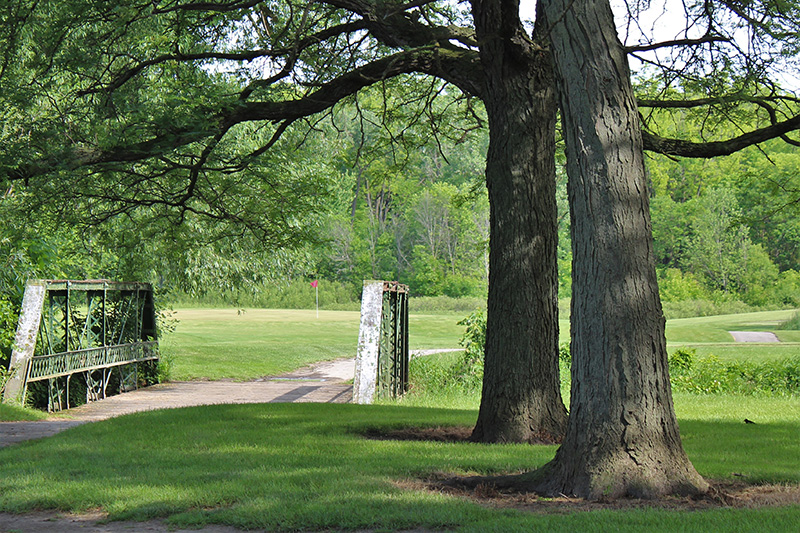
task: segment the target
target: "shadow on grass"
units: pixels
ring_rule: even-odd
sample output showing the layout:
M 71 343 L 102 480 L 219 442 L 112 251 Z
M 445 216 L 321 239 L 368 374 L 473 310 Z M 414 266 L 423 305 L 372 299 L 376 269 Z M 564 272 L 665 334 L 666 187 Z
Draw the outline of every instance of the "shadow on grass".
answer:
M 0 450 L 0 510 L 16 512 L 38 509 L 82 510 L 103 508 L 112 520 L 140 520 L 165 517 L 174 526 L 197 526 L 210 523 L 274 530 L 385 529 L 476 527 L 503 523 L 512 529 L 539 526 L 593 530 L 595 523 L 605 529 L 623 523 L 659 528 L 671 511 L 636 511 L 616 513 L 589 512 L 582 519 L 570 516 L 546 517 L 478 504 L 438 492 L 401 489 L 396 480 L 424 478 L 442 472 L 464 475 L 485 475 L 525 471 L 542 465 L 553 457 L 555 446 L 499 445 L 422 441 L 368 440 L 361 436 L 370 428 L 394 429 L 406 427 L 471 426 L 475 419 L 475 411 L 332 404 L 251 404 L 199 407 L 139 413 L 72 429 L 53 437 Z M 722 472 L 739 472 L 755 480 L 796 481 L 800 465 L 797 440 L 799 424 L 768 424 L 751 427 L 691 421 L 681 423 L 690 455 L 704 475 L 720 478 Z M 775 511 L 774 520 L 783 520 L 783 511 Z M 771 521 L 758 514 L 761 525 Z M 688 517 L 689 528 L 697 519 Z
M 747 424 L 742 418 L 742 422 L 697 420 L 680 420 L 681 436 L 687 453 L 698 471 L 706 477 L 714 479 L 734 479 L 751 483 L 800 483 L 800 422 L 778 422 Z

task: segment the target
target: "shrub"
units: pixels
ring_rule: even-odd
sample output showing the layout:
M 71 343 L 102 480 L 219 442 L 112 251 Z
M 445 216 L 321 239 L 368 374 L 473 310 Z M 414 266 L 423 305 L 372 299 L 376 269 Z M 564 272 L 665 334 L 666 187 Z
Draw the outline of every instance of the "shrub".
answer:
M 672 354 L 669 359 L 672 386 L 674 390 L 700 394 L 728 393 L 752 395 L 784 396 L 800 394 L 800 357 L 761 363 L 745 361 L 724 361 L 716 356 L 697 357 L 694 349 L 681 348 Z
M 691 370 L 694 365 L 694 363 L 696 356 L 696 349 L 682 348 L 677 350 L 672 354 L 669 357 L 668 361 L 670 373 L 685 373 Z
M 685 273 L 678 269 L 673 268 L 669 268 L 659 273 L 658 283 L 661 299 L 666 302 L 676 302 L 690 300 L 707 299 L 710 293 L 705 289 L 697 278 L 692 273 Z
M 14 372 L 3 366 L 0 366 L 0 398 L 1 400 L 5 390 L 5 387 L 8 381 L 12 376 Z
M 461 361 L 453 369 L 453 379 L 458 380 L 468 387 L 480 390 L 483 378 L 483 370 L 486 335 L 486 314 L 482 311 L 475 311 L 457 324 L 465 326 L 465 331 L 458 344 L 465 348 Z
M 7 368 L 10 358 L 10 356 L 13 346 L 18 317 L 15 308 L 9 300 L 0 297 L 0 368 Z
M 442 287 L 442 292 L 447 296 L 455 298 L 468 297 L 473 297 L 479 295 L 485 287 L 485 282 L 477 278 L 456 274 L 449 274 L 444 280 Z
M 571 364 L 571 354 L 570 347 L 569 343 L 561 343 L 559 347 L 559 361 L 564 364 L 568 369 Z

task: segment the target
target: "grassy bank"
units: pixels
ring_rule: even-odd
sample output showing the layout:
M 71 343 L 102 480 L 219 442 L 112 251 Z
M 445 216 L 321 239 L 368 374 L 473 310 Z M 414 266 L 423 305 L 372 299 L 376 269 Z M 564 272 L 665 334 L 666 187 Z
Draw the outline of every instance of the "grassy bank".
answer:
M 37 410 L 4 403 L 0 403 L 0 421 L 29 421 L 42 420 L 47 418 L 47 414 Z

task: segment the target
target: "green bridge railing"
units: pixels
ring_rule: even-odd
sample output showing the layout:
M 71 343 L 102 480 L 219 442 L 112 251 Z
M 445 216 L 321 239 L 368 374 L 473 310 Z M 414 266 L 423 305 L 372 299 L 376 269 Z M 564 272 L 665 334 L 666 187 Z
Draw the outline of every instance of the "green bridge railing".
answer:
M 3 400 L 24 404 L 29 383 L 48 381 L 48 410 L 55 411 L 70 407 L 70 382 L 74 375 L 82 375 L 85 380 L 86 402 L 105 398 L 115 370 L 121 392 L 137 388 L 139 381 L 138 371 L 140 363 L 157 360 L 159 356 L 152 289 L 148 283 L 121 283 L 104 280 L 75 281 L 69 280 L 35 280 L 27 283 L 9 369 L 14 373 L 5 386 Z

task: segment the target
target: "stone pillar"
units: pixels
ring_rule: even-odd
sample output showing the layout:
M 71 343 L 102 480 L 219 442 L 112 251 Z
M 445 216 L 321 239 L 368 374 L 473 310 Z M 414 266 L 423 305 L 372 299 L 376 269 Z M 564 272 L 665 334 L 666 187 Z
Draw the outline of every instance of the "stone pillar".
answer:
M 384 281 L 365 280 L 363 285 L 361 309 L 361 318 L 355 368 L 353 396 L 354 403 L 363 404 L 371 404 L 375 395 L 378 375 L 380 333 Z
M 34 353 L 41 317 L 42 307 L 47 286 L 41 281 L 32 281 L 27 283 L 23 298 L 22 307 L 9 366 L 12 375 L 6 385 L 3 397 L 4 402 L 22 403 L 24 394 L 26 375 L 28 365 Z

